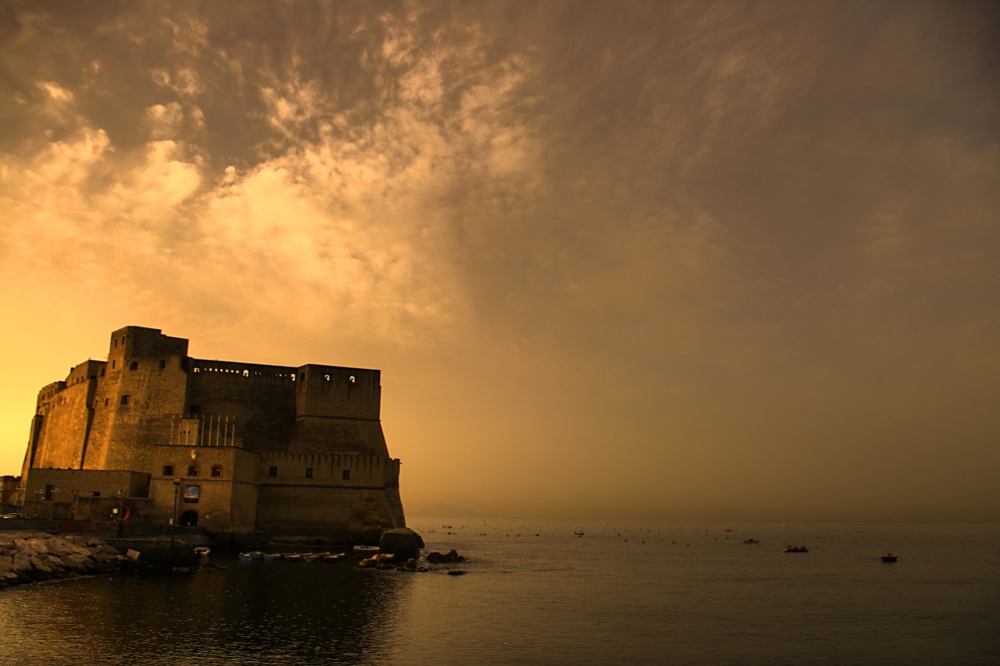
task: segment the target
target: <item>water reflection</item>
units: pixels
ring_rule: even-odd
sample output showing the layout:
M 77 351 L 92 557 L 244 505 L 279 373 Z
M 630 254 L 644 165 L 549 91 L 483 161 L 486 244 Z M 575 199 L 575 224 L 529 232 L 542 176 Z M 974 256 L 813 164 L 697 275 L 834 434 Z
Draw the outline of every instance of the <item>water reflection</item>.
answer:
M 387 652 L 397 640 L 413 576 L 358 570 L 346 562 L 334 564 L 232 562 L 226 571 L 199 571 L 187 576 L 120 576 L 31 586 L 0 591 L 0 655 L 5 663 L 48 663 L 167 664 L 197 658 L 201 664 L 242 663 L 294 664 L 311 663 L 371 663 Z

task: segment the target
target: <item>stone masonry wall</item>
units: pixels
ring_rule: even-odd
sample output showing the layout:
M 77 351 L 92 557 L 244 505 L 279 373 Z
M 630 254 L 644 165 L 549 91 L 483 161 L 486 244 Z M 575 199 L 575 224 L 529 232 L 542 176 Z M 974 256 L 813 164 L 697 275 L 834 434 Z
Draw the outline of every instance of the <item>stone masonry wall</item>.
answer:
M 151 464 L 150 445 L 169 441 L 172 421 L 183 411 L 187 392 L 186 339 L 164 337 L 159 330 L 136 327 L 127 327 L 114 332 L 104 377 L 99 378 L 95 399 L 94 417 L 84 467 L 90 469 L 125 469 L 148 470 Z
M 244 447 L 253 451 L 284 450 L 294 428 L 295 402 L 294 368 L 199 360 L 193 359 L 187 410 L 201 415 L 227 417 L 235 419 L 237 436 L 242 437 Z

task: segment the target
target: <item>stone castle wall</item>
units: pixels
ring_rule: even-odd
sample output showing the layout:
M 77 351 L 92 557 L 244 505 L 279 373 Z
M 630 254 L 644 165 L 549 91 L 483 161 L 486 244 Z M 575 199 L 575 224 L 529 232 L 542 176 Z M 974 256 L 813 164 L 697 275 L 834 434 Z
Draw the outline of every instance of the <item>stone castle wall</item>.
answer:
M 147 475 L 152 506 L 147 513 L 158 521 L 173 515 L 174 484 L 198 487 L 204 494 L 184 508 L 204 526 L 219 529 L 304 529 L 329 533 L 332 524 L 342 532 L 360 534 L 366 525 L 397 526 L 405 525 L 398 489 L 399 461 L 390 459 L 380 421 L 380 371 L 319 365 L 288 367 L 195 359 L 187 356 L 187 339 L 166 337 L 157 329 L 126 327 L 112 333 L 107 361 L 88 361 L 72 369 L 66 381 L 50 384 L 40 391 L 22 476 L 36 477 L 72 470 L 133 470 Z

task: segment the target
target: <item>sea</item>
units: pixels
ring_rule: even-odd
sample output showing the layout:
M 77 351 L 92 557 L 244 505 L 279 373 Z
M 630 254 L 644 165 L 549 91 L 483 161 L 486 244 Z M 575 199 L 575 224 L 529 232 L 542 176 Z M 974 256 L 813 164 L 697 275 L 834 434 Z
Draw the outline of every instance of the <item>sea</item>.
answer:
M 338 562 L 241 561 L 234 556 L 208 555 L 209 566 L 185 574 L 135 573 L 77 579 L 0 589 L 0 664 L 146 665 L 323 664 L 449 665 L 454 664 L 690 664 L 695 665 L 1000 664 L 1000 523 L 756 523 L 528 520 L 416 518 L 409 521 L 431 551 L 456 550 L 466 561 L 415 573 L 366 569 L 355 566 L 359 553 Z M 788 544 L 807 547 L 809 552 L 783 553 Z M 892 564 L 881 560 L 889 551 L 899 559 Z

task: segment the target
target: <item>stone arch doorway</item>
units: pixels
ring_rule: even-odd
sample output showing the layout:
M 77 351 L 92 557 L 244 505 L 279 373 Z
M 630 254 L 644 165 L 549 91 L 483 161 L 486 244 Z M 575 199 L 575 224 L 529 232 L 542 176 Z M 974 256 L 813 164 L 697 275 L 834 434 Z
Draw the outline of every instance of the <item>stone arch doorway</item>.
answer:
M 198 515 L 196 511 L 192 510 L 189 510 L 182 513 L 180 517 L 180 525 L 185 526 L 196 526 L 198 522 Z

